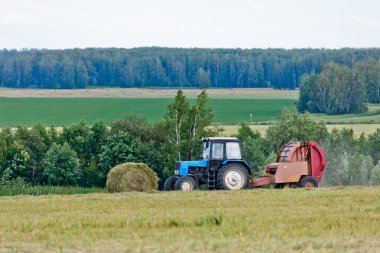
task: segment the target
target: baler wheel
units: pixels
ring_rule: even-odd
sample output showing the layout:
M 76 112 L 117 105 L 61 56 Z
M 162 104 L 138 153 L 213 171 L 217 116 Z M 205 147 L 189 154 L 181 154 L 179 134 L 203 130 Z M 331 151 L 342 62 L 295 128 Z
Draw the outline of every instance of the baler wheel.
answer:
M 176 190 L 189 191 L 193 190 L 198 189 L 198 184 L 194 179 L 193 177 L 189 176 L 183 176 L 178 179 L 175 184 L 175 188 Z
M 175 190 L 175 184 L 178 178 L 178 176 L 173 176 L 166 179 L 166 180 L 164 184 L 164 191 L 170 191 Z
M 217 180 L 217 189 L 224 190 L 238 190 L 247 188 L 249 181 L 249 177 L 248 172 L 246 168 L 240 164 L 228 164 L 224 166 L 223 166 L 218 173 Z
M 307 176 L 303 178 L 300 183 L 300 187 L 303 188 L 311 188 L 318 187 L 318 182 L 315 180 L 316 179 L 310 176 Z

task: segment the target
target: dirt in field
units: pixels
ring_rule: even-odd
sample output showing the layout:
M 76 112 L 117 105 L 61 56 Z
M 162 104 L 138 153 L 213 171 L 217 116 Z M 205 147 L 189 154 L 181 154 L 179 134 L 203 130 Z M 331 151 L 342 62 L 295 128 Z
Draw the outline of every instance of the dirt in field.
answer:
M 115 88 L 93 89 L 58 90 L 52 89 L 18 89 L 0 88 L 0 97 L 7 97 L 11 98 L 22 97 L 63 97 L 74 98 L 81 97 L 85 98 L 90 97 L 94 97 L 101 98 L 105 97 L 116 98 L 170 98 L 175 97 L 178 89 L 149 89 L 127 88 Z M 246 88 L 242 89 L 208 89 L 207 91 L 210 96 L 219 97 L 231 96 L 237 98 L 241 96 L 245 98 L 249 96 L 255 97 L 256 96 L 288 96 L 296 96 L 299 91 L 283 90 L 277 90 L 266 88 Z M 202 91 L 198 89 L 185 89 L 184 94 L 190 97 L 195 97 Z

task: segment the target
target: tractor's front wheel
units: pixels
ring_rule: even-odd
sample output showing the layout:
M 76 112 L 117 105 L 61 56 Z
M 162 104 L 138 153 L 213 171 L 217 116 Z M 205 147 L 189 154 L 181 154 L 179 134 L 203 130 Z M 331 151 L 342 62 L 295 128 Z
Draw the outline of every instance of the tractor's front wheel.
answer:
M 176 190 L 189 191 L 193 190 L 198 189 L 198 184 L 193 177 L 189 176 L 183 176 L 178 179 L 175 184 L 175 188 Z
M 178 176 L 173 176 L 166 179 L 166 180 L 164 184 L 164 191 L 170 191 L 175 190 L 175 184 L 178 178 Z
M 318 187 L 318 183 L 315 178 L 314 178 L 310 176 L 307 176 L 303 178 L 300 183 L 300 187 L 303 188 L 311 188 Z
M 223 190 L 238 190 L 247 188 L 249 181 L 249 177 L 247 169 L 243 166 L 239 164 L 229 164 L 224 166 L 223 166 L 218 173 L 217 180 L 217 188 Z

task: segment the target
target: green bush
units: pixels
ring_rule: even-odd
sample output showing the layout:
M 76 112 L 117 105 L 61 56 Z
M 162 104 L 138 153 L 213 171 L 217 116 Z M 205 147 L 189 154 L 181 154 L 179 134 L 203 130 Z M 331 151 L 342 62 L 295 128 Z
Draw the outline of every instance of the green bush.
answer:
M 76 185 L 80 176 L 79 163 L 76 154 L 67 143 L 61 145 L 53 143 L 47 152 L 43 161 L 43 175 L 46 179 L 49 185 Z
M 380 185 L 380 162 L 379 162 L 372 171 L 371 175 L 371 179 L 370 181 L 371 185 Z

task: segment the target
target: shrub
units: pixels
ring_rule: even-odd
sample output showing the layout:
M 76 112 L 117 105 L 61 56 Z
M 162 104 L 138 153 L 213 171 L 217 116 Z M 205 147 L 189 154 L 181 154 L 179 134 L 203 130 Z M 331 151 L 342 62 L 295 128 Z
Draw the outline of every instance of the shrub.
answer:
M 80 175 L 79 163 L 75 151 L 72 150 L 68 143 L 64 143 L 62 146 L 54 142 L 47 152 L 43 161 L 43 175 L 46 179 L 49 185 L 76 185 Z

